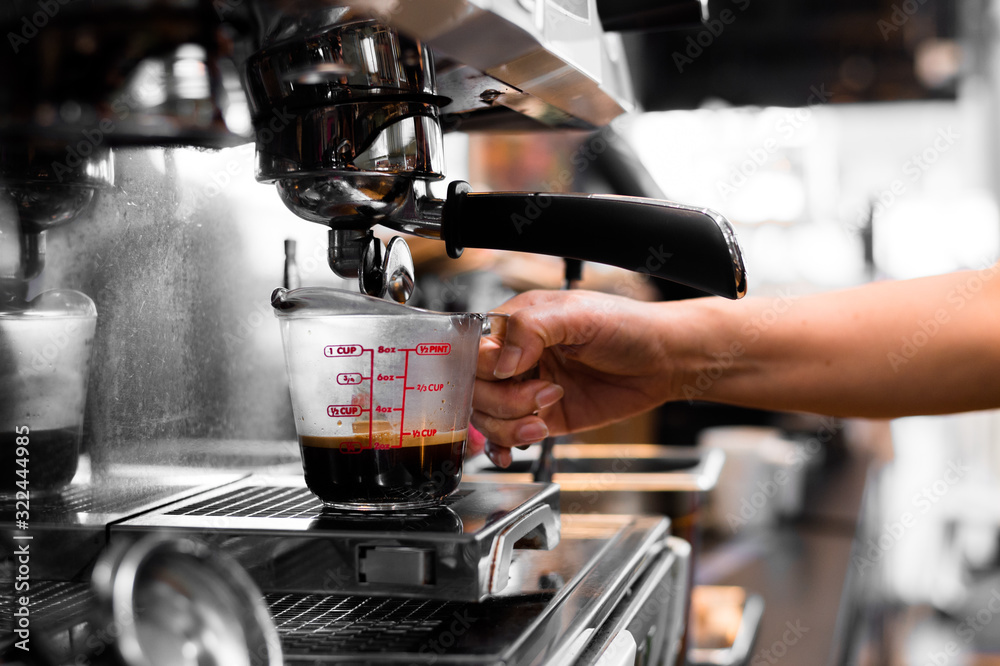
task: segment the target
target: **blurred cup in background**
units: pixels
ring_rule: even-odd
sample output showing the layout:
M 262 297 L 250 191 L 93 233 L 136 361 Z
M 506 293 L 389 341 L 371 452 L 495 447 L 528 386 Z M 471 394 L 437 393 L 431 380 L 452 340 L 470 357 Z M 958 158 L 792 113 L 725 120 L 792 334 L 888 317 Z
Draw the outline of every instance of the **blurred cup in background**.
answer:
M 88 376 L 97 315 L 93 301 L 83 293 L 70 290 L 53 290 L 41 294 L 22 309 L 0 312 L 0 384 L 3 388 L 3 398 L 0 402 L 0 450 L 4 459 L 0 469 L 0 493 L 10 494 L 26 490 L 41 492 L 57 491 L 69 484 L 76 472 L 80 453 Z

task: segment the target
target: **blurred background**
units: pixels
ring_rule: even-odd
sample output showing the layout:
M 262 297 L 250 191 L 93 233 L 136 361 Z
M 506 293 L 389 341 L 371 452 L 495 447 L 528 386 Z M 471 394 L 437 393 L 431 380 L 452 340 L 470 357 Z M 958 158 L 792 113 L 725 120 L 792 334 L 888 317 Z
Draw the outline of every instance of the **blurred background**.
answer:
M 698 30 L 625 36 L 626 50 L 637 67 L 633 82 L 646 110 L 619 118 L 603 133 L 448 135 L 468 162 L 450 161 L 478 188 L 493 190 L 611 191 L 662 197 L 720 210 L 733 222 L 744 251 L 753 297 L 776 298 L 857 286 L 875 280 L 904 279 L 965 269 L 989 269 L 1000 252 L 1000 141 L 1000 78 L 997 37 L 1000 3 L 976 1 L 796 3 L 748 1 L 712 3 L 713 24 Z M 700 583 L 739 585 L 763 595 L 767 606 L 751 663 L 989 664 L 1000 663 L 1000 600 L 1000 455 L 1000 419 L 992 412 L 878 422 L 824 419 L 688 403 L 666 405 L 657 413 L 579 437 L 583 441 L 718 446 L 729 456 L 707 515 L 706 550 L 697 567 Z M 585 283 L 592 288 L 657 300 L 698 296 L 681 287 L 646 282 L 610 269 L 586 266 Z M 492 271 L 507 275 L 508 287 L 560 286 L 559 261 L 494 256 Z M 790 473 L 789 497 L 750 511 L 743 503 L 773 480 L 778 469 Z M 632 154 L 646 171 L 622 182 L 620 154 Z M 811 630 L 790 644 L 788 629 L 797 622 Z M 528 271 L 520 262 L 544 264 Z

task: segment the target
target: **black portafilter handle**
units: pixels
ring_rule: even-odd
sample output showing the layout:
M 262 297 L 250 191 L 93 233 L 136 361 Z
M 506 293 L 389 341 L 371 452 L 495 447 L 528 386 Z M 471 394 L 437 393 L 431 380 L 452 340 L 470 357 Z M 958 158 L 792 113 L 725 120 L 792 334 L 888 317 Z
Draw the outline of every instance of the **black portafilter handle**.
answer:
M 607 31 L 624 31 L 649 32 L 696 27 L 708 18 L 708 0 L 597 0 L 597 8 L 603 28 Z
M 467 182 L 457 181 L 450 184 L 443 210 L 442 233 L 449 255 L 456 259 L 466 247 L 519 251 L 556 256 L 612 265 L 683 284 L 710 294 L 735 299 L 745 296 L 747 286 L 745 268 L 732 226 L 723 216 L 710 210 L 664 201 L 634 197 L 586 194 L 522 193 L 472 193 Z

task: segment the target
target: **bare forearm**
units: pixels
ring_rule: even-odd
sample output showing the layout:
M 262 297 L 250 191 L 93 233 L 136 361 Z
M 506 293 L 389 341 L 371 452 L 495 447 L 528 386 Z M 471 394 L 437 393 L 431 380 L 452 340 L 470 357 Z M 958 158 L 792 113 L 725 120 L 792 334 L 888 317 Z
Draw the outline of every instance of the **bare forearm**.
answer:
M 1000 406 L 1000 265 L 988 269 L 906 281 L 879 283 L 848 291 L 797 298 L 754 299 L 733 303 L 710 299 L 691 301 L 663 311 L 672 325 L 682 328 L 689 339 L 680 367 L 680 398 L 707 400 L 755 407 L 854 416 L 884 417 L 965 411 Z

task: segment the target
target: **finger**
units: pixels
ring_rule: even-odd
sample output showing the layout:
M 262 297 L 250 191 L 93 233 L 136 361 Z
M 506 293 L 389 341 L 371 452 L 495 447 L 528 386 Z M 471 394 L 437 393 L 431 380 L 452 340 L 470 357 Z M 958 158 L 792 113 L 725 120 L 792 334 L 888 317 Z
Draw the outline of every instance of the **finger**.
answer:
M 481 339 L 477 367 L 477 377 L 481 379 L 495 379 L 494 373 L 507 333 L 510 317 L 497 318 L 491 334 Z M 549 290 L 535 290 L 520 294 L 510 299 L 499 307 L 492 311 L 509 315 L 518 311 L 543 305 L 548 302 L 558 298 L 560 293 Z
M 558 345 L 576 345 L 585 343 L 599 327 L 604 318 L 588 311 L 584 304 L 575 300 L 584 297 L 567 293 L 563 298 L 543 302 L 512 313 L 508 321 L 506 335 L 494 369 L 494 376 L 499 379 L 505 379 L 524 372 L 537 363 L 546 348 Z
M 477 378 L 485 380 L 495 380 L 494 371 L 496 366 L 496 362 L 502 349 L 502 341 L 492 337 L 485 337 L 481 339 L 479 348 L 476 373 Z
M 535 379 L 524 381 L 505 381 L 499 382 L 477 381 L 473 394 L 473 408 L 490 416 L 502 419 L 513 419 L 527 416 L 553 405 L 563 397 L 564 391 L 562 387 L 545 380 Z
M 485 452 L 487 456 L 498 468 L 508 468 L 512 461 L 512 455 L 510 449 L 505 448 L 495 444 L 488 440 L 485 441 Z
M 480 430 L 488 439 L 490 443 L 506 448 L 538 442 L 548 436 L 549 431 L 544 421 L 539 417 L 534 415 L 512 420 L 496 418 L 482 412 L 474 411 L 471 419 L 476 428 Z
M 492 312 L 504 313 L 508 315 L 520 310 L 541 305 L 553 301 L 561 299 L 566 291 L 547 289 L 537 289 L 523 292 L 512 297 L 499 307 L 493 309 Z M 500 326 L 505 326 L 507 322 L 501 322 Z
M 486 437 L 478 430 L 474 427 L 470 425 L 468 429 L 468 436 L 466 454 L 466 458 L 472 458 L 484 452 L 486 441 Z

